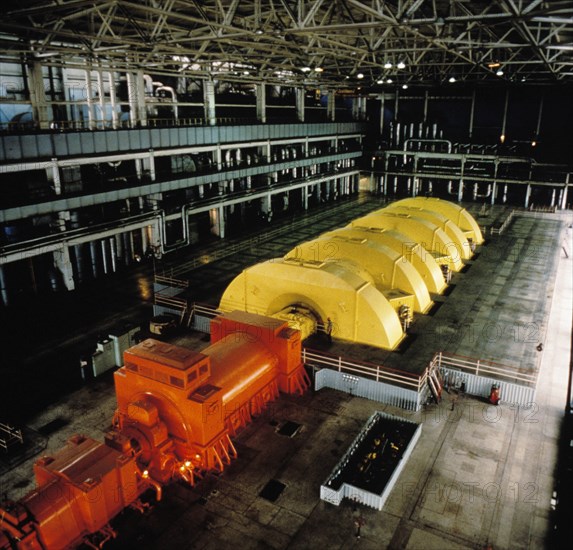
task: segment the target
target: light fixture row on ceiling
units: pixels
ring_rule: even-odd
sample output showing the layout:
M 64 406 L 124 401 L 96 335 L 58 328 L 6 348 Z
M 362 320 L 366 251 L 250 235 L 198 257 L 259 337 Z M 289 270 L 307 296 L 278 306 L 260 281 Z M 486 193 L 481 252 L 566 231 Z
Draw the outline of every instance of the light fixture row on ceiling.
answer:
M 396 68 L 399 69 L 403 69 L 407 66 L 406 65 L 403 61 L 399 61 L 396 65 Z M 384 65 L 384 69 L 388 70 L 393 68 L 393 64 L 391 62 L 387 61 Z

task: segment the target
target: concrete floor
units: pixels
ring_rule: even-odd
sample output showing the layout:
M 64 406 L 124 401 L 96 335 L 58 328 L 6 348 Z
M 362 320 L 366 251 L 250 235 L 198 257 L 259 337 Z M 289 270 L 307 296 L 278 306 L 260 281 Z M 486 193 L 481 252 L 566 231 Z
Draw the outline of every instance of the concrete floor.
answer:
M 106 548 L 352 548 L 484 548 L 490 545 L 496 549 L 555 547 L 549 538 L 552 528 L 551 498 L 555 485 L 558 442 L 565 403 L 571 339 L 572 279 L 570 214 L 525 214 L 516 216 L 502 237 L 492 238 L 466 272 L 455 275 L 455 288 L 434 315 L 418 319 L 412 329 L 416 336 L 404 353 L 384 353 L 384 364 L 418 369 L 439 349 L 510 364 L 539 374 L 536 402 L 530 409 L 517 409 L 505 404 L 494 408 L 478 398 L 449 393 L 440 405 L 430 405 L 416 414 L 331 390 L 311 391 L 301 398 L 281 397 L 235 439 L 240 458 L 220 476 L 209 476 L 192 490 L 176 483 L 166 489 L 164 499 L 143 516 L 129 509 L 114 522 L 121 535 Z M 377 409 L 424 423 L 421 437 L 382 512 L 344 502 L 339 508 L 319 500 L 319 488 L 367 419 Z M 116 407 L 111 376 L 103 376 L 56 402 L 27 423 L 34 430 L 62 418 L 66 424 L 47 438 L 47 449 L 56 451 L 70 435 L 80 432 L 102 440 Z M 221 283 L 269 252 L 262 249 L 226 258 L 224 268 L 218 262 L 191 273 L 194 292 L 216 303 L 217 286 L 211 277 L 219 277 Z M 15 500 L 33 488 L 31 459 L 0 477 L 0 490 Z M 287 486 L 274 503 L 258 496 L 267 482 L 274 479 Z M 342 223 L 340 214 L 300 230 L 310 236 Z M 299 422 L 304 428 L 291 439 L 276 432 L 286 421 Z M 291 248 L 290 238 L 305 239 L 291 229 L 288 240 L 269 243 L 275 256 Z M 492 225 L 508 213 L 500 207 L 479 222 Z M 355 519 L 362 517 L 361 539 L 355 538 Z M 534 348 L 540 341 L 545 345 L 541 354 Z M 363 213 L 348 212 L 351 218 Z

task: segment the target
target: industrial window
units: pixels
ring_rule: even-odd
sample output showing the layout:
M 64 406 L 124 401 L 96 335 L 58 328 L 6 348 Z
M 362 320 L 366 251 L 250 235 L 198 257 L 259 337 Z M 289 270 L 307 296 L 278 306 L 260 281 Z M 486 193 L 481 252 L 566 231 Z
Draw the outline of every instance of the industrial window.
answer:
M 188 374 L 187 378 L 187 382 L 190 383 L 197 378 L 197 371 L 195 370 Z
M 184 383 L 183 379 L 174 376 L 170 376 L 169 380 L 170 380 L 171 385 L 182 388 L 184 387 Z

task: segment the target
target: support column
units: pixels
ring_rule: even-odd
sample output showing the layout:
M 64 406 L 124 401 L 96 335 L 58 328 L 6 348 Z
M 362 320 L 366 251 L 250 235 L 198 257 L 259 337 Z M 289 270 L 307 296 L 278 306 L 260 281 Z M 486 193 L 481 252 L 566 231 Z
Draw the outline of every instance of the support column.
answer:
M 0 265 L 0 295 L 2 302 L 5 306 L 9 306 L 9 298 L 6 280 L 3 265 Z
M 256 98 L 256 108 L 257 120 L 262 123 L 267 123 L 266 112 L 266 86 L 264 82 L 256 84 L 255 90 Z
M 499 161 L 500 160 L 496 159 L 494 165 L 494 176 L 492 184 L 492 188 L 491 199 L 490 203 L 493 205 L 495 204 L 495 199 L 497 191 L 497 177 L 498 171 Z
M 149 156 L 142 159 L 143 170 L 148 174 L 151 181 L 156 181 L 156 175 L 154 157 L 154 153 L 153 149 L 149 149 Z
M 133 128 L 137 126 L 138 122 L 137 94 L 137 88 L 136 90 L 137 83 L 135 75 L 129 72 L 126 74 L 127 80 L 128 96 L 129 110 L 129 114 L 130 124 Z
M 270 223 L 273 214 L 272 212 L 272 208 L 271 195 L 269 194 L 264 196 L 261 200 L 261 211 L 265 220 Z
M 108 259 L 106 243 L 106 239 L 102 239 L 100 242 L 102 256 L 102 260 L 103 270 L 104 274 L 108 274 L 109 270 L 108 263 Z
M 212 126 L 216 125 L 216 112 L 215 95 L 214 82 L 211 80 L 204 80 L 203 83 L 203 91 L 204 107 L 205 119 L 208 125 Z
M 305 122 L 305 92 L 304 88 L 295 88 L 295 96 L 297 116 L 297 120 L 300 122 Z
M 136 81 L 136 91 L 137 95 L 136 97 L 139 121 L 142 126 L 147 126 L 147 114 L 146 95 L 146 91 L 143 70 L 138 70 L 135 75 Z
M 111 272 L 114 273 L 116 272 L 116 251 L 115 240 L 114 236 L 113 236 L 108 239 L 109 243 L 110 257 Z
M 99 65 L 96 72 L 97 82 L 97 88 L 99 99 L 100 115 L 100 119 L 101 123 L 100 126 L 103 130 L 106 126 L 106 113 L 105 96 L 103 76 L 102 71 Z
M 87 104 L 88 124 L 88 128 L 91 130 L 95 129 L 96 125 L 94 112 L 93 97 L 92 81 L 91 74 L 91 65 L 88 65 L 88 67 L 85 71 L 85 78 L 86 100 Z
M 72 264 L 70 259 L 69 248 L 66 244 L 62 249 L 56 250 L 53 253 L 54 266 L 60 271 L 65 286 L 68 291 L 75 290 L 75 285 L 73 277 L 73 273 Z
M 566 177 L 565 188 L 564 186 L 563 193 L 560 208 L 564 210 L 565 209 L 567 208 L 568 190 L 569 183 L 570 177 L 570 173 L 568 173 Z
M 529 201 L 531 193 L 531 185 L 529 184 L 527 184 L 524 205 L 525 208 L 528 208 L 529 204 Z
M 474 116 L 475 110 L 475 103 L 476 95 L 475 88 L 472 93 L 471 108 L 470 110 L 469 129 L 468 137 L 470 142 L 471 142 L 473 135 Z
M 98 269 L 97 252 L 96 241 L 90 241 L 89 243 L 91 267 L 93 278 L 96 279 L 98 275 Z
M 58 163 L 58 159 L 54 158 L 51 161 L 51 166 L 46 169 L 47 180 L 52 183 L 52 186 L 56 195 L 61 195 L 61 181 Z
M 335 111 L 336 113 L 335 104 L 335 91 L 333 90 L 328 90 L 327 95 L 327 119 L 330 121 L 334 122 L 335 120 Z
M 37 125 L 41 129 L 48 129 L 50 115 L 46 98 L 43 78 L 42 67 L 39 62 L 32 62 L 34 63 L 28 66 L 28 76 L 30 95 L 30 99 L 33 111 L 33 115 Z
M 110 71 L 108 74 L 108 81 L 110 93 L 111 118 L 112 122 L 112 128 L 117 129 L 119 125 L 117 109 L 116 104 L 117 104 L 117 100 L 115 88 L 115 82 L 114 73 Z
M 384 130 L 384 120 L 385 96 L 385 92 L 382 92 L 381 96 L 380 97 L 381 104 L 380 105 L 380 135 L 383 136 Z
M 222 239 L 226 238 L 225 237 L 225 215 L 224 206 L 220 206 L 218 209 L 219 232 L 219 237 Z
M 224 218 L 225 214 L 224 210 L 224 206 L 219 206 L 218 208 L 214 208 L 209 211 L 210 218 L 211 222 L 211 232 L 216 235 L 222 239 L 225 238 L 225 220 Z

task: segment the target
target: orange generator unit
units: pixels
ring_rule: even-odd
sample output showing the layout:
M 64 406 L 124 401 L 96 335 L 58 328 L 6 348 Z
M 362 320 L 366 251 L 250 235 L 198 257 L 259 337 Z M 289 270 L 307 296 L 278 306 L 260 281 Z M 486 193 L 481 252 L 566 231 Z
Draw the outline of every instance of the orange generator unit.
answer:
M 100 546 L 116 534 L 108 522 L 127 505 L 142 509 L 141 494 L 151 488 L 155 491 L 157 500 L 161 500 L 162 486 L 175 479 L 181 479 L 192 485 L 208 471 L 220 472 L 238 455 L 230 439 L 281 392 L 302 394 L 310 384 L 301 360 L 301 337 L 299 331 L 289 328 L 287 322 L 244 312 L 231 312 L 211 320 L 211 345 L 199 352 L 149 338 L 124 352 L 124 365 L 114 373 L 118 407 L 111 430 L 105 437 L 105 444 L 80 435 L 72 437 L 66 446 L 52 456 L 44 456 L 35 463 L 36 489 L 18 502 L 7 502 L 0 510 L 0 549 L 66 549 L 82 543 Z

